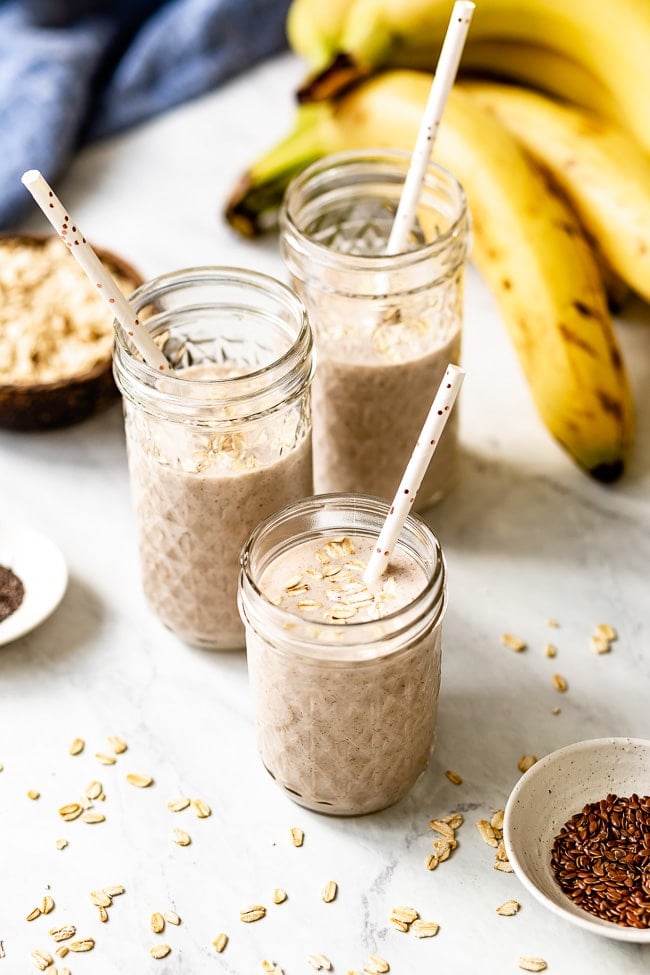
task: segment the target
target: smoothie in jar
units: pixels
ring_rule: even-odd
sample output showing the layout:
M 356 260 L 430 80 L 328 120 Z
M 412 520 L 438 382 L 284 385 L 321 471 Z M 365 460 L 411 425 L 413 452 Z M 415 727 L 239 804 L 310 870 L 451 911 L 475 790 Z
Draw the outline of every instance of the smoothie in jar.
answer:
M 311 334 L 301 301 L 280 283 L 252 272 L 204 268 L 168 275 L 144 286 L 132 297 L 175 369 L 173 376 L 157 376 L 118 341 L 115 360 L 116 377 L 123 393 L 129 465 L 138 532 L 143 591 L 151 607 L 163 623 L 189 644 L 223 649 L 244 646 L 244 633 L 236 605 L 239 553 L 253 526 L 279 507 L 312 492 L 309 385 L 312 377 Z
M 318 367 L 314 388 L 314 478 L 316 491 L 362 492 L 392 498 L 437 387 L 449 362 L 459 363 L 462 316 L 462 286 L 467 249 L 468 221 L 464 192 L 453 176 L 435 165 L 429 167 L 409 248 L 404 254 L 386 255 L 385 251 L 409 158 L 405 153 L 379 152 L 373 153 L 344 153 L 318 161 L 292 182 L 281 213 L 281 249 L 294 286 L 307 305 L 318 351 Z M 418 494 L 417 509 L 422 509 L 444 496 L 457 474 L 458 414 L 452 416 Z
M 441 660 L 441 623 L 445 600 L 445 571 L 439 545 L 425 524 L 416 517 L 409 518 L 386 575 L 369 590 L 362 581 L 363 572 L 388 506 L 377 499 L 328 494 L 287 507 L 258 528 L 244 550 L 239 603 L 246 626 L 247 654 L 260 754 L 266 769 L 293 800 L 311 809 L 341 815 L 368 813 L 385 807 L 405 796 L 426 768 L 434 743 Z

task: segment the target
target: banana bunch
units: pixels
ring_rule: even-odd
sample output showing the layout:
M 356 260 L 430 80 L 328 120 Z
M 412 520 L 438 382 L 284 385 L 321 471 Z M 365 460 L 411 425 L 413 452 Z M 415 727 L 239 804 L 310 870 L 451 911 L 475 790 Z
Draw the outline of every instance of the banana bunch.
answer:
M 633 430 L 633 404 L 624 364 L 607 305 L 607 297 L 621 297 L 629 288 L 650 302 L 650 107 L 620 79 L 629 68 L 628 81 L 641 63 L 638 43 L 623 39 L 629 29 L 649 40 L 641 46 L 650 52 L 650 1 L 618 0 L 615 17 L 607 0 L 480 0 L 462 61 L 475 73 L 507 76 L 565 98 L 562 103 L 540 92 L 485 80 L 465 80 L 453 89 L 436 142 L 434 159 L 455 174 L 465 188 L 473 221 L 473 260 L 496 297 L 543 422 L 571 457 L 597 480 L 614 481 L 621 473 Z M 227 203 L 226 218 L 243 233 L 252 235 L 271 227 L 284 190 L 293 176 L 312 161 L 335 151 L 358 148 L 412 149 L 433 78 L 421 68 L 435 63 L 450 11 L 448 0 L 332 0 L 324 14 L 321 0 L 293 0 L 287 27 L 291 45 L 309 61 L 313 74 L 300 92 L 294 131 L 251 166 Z M 372 72 L 386 64 L 416 65 L 407 69 Z M 615 45 L 623 69 L 610 74 Z
M 475 10 L 462 64 L 527 83 L 588 106 L 620 120 L 646 150 L 650 152 L 650 87 L 646 68 L 650 43 L 650 3 L 645 0 L 480 0 Z M 363 78 L 383 67 L 434 70 L 451 9 L 450 0 L 349 0 L 348 4 L 310 0 L 294 0 L 287 22 L 288 38 L 294 50 L 305 57 L 314 73 L 300 92 L 305 100 L 331 97 L 356 78 Z M 327 6 L 327 32 L 320 32 L 317 18 Z

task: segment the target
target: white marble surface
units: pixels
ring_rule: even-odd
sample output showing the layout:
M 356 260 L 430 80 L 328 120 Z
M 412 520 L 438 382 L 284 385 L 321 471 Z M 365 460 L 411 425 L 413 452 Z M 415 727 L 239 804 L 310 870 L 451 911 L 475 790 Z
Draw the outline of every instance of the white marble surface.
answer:
M 567 742 L 604 735 L 650 736 L 649 690 L 650 442 L 650 314 L 632 305 L 620 327 L 640 414 L 634 450 L 625 479 L 611 489 L 592 483 L 570 463 L 540 425 L 489 292 L 469 269 L 464 357 L 468 372 L 462 403 L 463 466 L 459 488 L 428 517 L 448 556 L 450 585 L 437 749 L 428 773 L 406 800 L 384 813 L 356 820 L 334 820 L 300 810 L 275 788 L 257 760 L 243 654 L 217 655 L 184 647 L 152 618 L 141 597 L 119 406 L 76 428 L 44 435 L 0 434 L 0 499 L 3 517 L 18 518 L 48 533 L 61 546 L 72 574 L 68 593 L 53 617 L 32 634 L 0 650 L 0 905 L 1 975 L 31 970 L 27 952 L 49 944 L 48 927 L 69 921 L 97 941 L 92 954 L 67 956 L 72 975 L 136 972 L 256 974 L 263 958 L 275 959 L 289 975 L 309 972 L 308 953 L 326 953 L 339 973 L 363 966 L 372 951 L 388 959 L 395 975 L 515 974 L 520 954 L 544 956 L 550 975 L 640 975 L 650 969 L 650 950 L 594 938 L 558 921 L 532 900 L 514 876 L 497 873 L 473 823 L 506 801 L 522 753 L 542 755 Z M 249 243 L 237 238 L 219 219 L 224 197 L 248 162 L 285 132 L 291 113 L 290 93 L 301 67 L 286 55 L 216 93 L 82 154 L 58 189 L 88 236 L 131 257 L 147 276 L 189 264 L 236 263 L 283 275 L 275 241 Z M 423 867 L 433 839 L 428 820 L 459 807 L 467 815 L 456 853 L 433 874 Z M 56 811 L 96 777 L 105 785 L 104 824 L 62 823 Z M 410 904 L 442 925 L 437 938 L 423 941 L 393 931 L 387 917 L 394 904 Z M 598 621 L 614 622 L 621 636 L 612 653 L 598 658 L 587 647 L 588 634 Z M 113 882 L 126 885 L 105 926 L 99 923 L 88 892 Z M 167 799 L 181 793 L 202 796 L 214 809 L 207 820 L 166 811 Z M 156 937 L 148 928 L 149 913 L 172 907 L 182 916 L 182 925 Z M 93 756 L 114 733 L 130 744 L 113 768 L 100 765 Z M 24 917 L 48 890 L 56 902 L 55 912 L 28 925 Z M 238 911 L 252 903 L 267 904 L 269 916 L 255 925 L 240 924 Z M 529 640 L 529 650 L 517 656 L 499 645 L 505 629 Z M 124 782 L 129 771 L 153 774 L 156 785 L 140 792 Z M 494 908 L 511 896 L 523 904 L 517 917 L 499 918 Z M 180 849 L 167 838 L 174 825 L 187 828 L 193 845 Z M 338 900 L 326 906 L 319 890 L 331 878 L 339 883 Z M 148 949 L 164 939 L 174 950 L 163 962 L 150 959 Z M 561 697 L 550 685 L 554 670 L 567 676 L 570 691 Z M 232 939 L 222 956 L 216 955 L 210 941 L 222 930 Z M 288 832 L 296 824 L 306 831 L 303 849 L 292 848 Z M 67 745 L 77 735 L 87 740 L 84 754 L 70 758 Z M 463 786 L 453 787 L 443 774 L 449 767 L 463 775 Z M 270 903 L 276 885 L 290 894 L 282 907 Z M 542 654 L 549 638 L 560 647 L 555 662 Z M 545 626 L 550 615 L 562 623 L 556 632 Z M 42 792 L 36 803 L 25 797 L 30 787 Z M 67 850 L 54 848 L 59 836 L 70 839 Z M 27 225 L 43 226 L 37 213 Z

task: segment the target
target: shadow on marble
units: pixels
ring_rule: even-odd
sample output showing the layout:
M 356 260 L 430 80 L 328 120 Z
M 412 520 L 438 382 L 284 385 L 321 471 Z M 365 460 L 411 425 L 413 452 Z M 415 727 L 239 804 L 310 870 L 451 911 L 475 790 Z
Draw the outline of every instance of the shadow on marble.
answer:
M 62 602 L 50 617 L 29 634 L 0 648 L 0 681 L 13 676 L 30 667 L 38 667 L 40 677 L 48 669 L 62 670 L 73 661 L 78 662 L 81 654 L 90 658 L 95 652 L 96 638 L 101 630 L 106 617 L 106 609 L 96 592 L 75 576 L 71 576 Z

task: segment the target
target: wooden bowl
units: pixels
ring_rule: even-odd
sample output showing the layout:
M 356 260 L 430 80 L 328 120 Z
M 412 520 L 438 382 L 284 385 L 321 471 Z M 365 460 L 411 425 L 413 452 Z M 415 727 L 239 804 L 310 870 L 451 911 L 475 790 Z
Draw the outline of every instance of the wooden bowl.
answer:
M 101 331 L 106 333 L 105 350 L 86 367 L 66 372 L 59 377 L 51 375 L 45 380 L 18 379 L 12 382 L 3 377 L 0 357 L 0 427 L 22 431 L 46 430 L 63 427 L 82 421 L 112 403 L 119 395 L 112 376 L 112 318 L 110 310 L 106 308 L 106 319 L 102 320 Z M 11 253 L 33 252 L 35 259 L 40 249 L 53 247 L 54 235 L 20 234 L 0 235 L 0 276 L 1 280 Z M 25 301 L 25 321 L 34 319 L 34 308 L 29 304 L 34 283 L 16 284 L 13 292 L 7 282 L 0 280 L 0 352 L 2 352 L 3 327 L 6 331 L 5 339 L 10 344 L 7 307 L 10 300 Z M 119 276 L 122 289 L 127 295 L 143 282 L 142 274 L 119 256 L 103 248 L 95 247 L 96 253 L 112 274 Z M 97 300 L 91 284 L 61 242 L 61 253 L 55 252 L 56 261 L 72 263 L 57 265 L 64 268 L 73 288 L 78 289 L 80 308 L 85 302 Z M 44 268 L 38 275 L 38 287 L 46 293 L 49 278 L 56 270 Z M 62 336 L 57 343 L 58 353 L 69 340 Z M 74 310 L 74 292 L 70 291 L 65 294 Z M 20 328 L 11 330 L 16 332 L 16 341 L 20 341 Z M 52 311 L 44 310 L 46 316 Z

